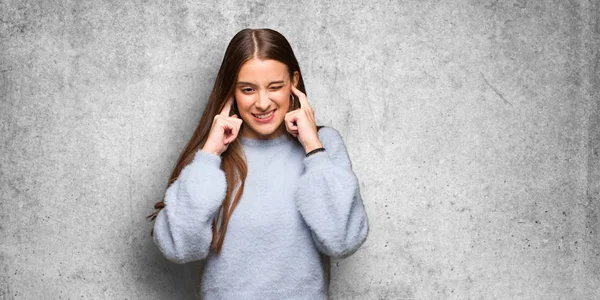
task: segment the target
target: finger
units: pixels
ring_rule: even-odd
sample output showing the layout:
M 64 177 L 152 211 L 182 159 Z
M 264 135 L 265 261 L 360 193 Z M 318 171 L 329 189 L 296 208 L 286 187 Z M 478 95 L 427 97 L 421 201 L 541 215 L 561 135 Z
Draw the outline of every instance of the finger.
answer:
M 298 127 L 291 122 L 285 121 L 286 131 L 290 133 L 292 136 L 297 137 L 298 133 Z
M 241 122 L 238 121 L 241 119 L 225 118 L 219 118 L 219 122 L 218 124 L 223 132 L 223 136 L 226 137 L 234 130 L 235 130 L 240 127 L 241 123 Z
M 238 114 L 233 114 L 233 115 L 227 118 L 226 117 L 226 121 L 231 122 L 229 123 L 234 124 L 238 126 L 239 128 L 243 122 L 243 120 L 236 115 Z
M 242 123 L 240 119 L 236 119 L 234 120 L 230 120 L 228 125 L 229 130 L 229 134 L 225 136 L 224 143 L 227 144 L 231 143 L 232 141 L 236 139 L 239 133 L 240 129 Z
M 292 112 L 287 113 L 284 118 L 285 124 L 288 131 L 297 129 L 297 125 L 295 124 L 297 119 L 297 116 L 296 111 L 292 111 Z
M 230 96 L 226 101 L 224 106 L 220 113 L 220 115 L 227 117 L 229 117 L 229 115 L 233 102 L 233 96 Z
M 292 136 L 297 137 L 298 137 L 299 134 L 297 130 L 290 130 L 288 131 Z
M 286 128 L 287 132 L 288 132 L 294 136 L 297 136 L 298 134 L 298 130 L 296 126 L 291 125 L 288 123 L 286 123 Z
M 286 127 L 290 132 L 294 131 L 298 131 L 298 126 L 293 123 L 289 122 L 287 124 L 286 122 Z
M 225 131 L 225 133 L 223 137 L 223 143 L 224 145 L 228 145 L 236 138 L 235 131 L 236 133 L 235 128 L 229 128 L 229 129 Z
M 234 141 L 237 136 L 237 129 L 231 129 L 230 132 L 231 130 L 230 134 L 226 136 L 223 143 L 225 144 L 223 145 L 228 145 L 232 142 Z
M 231 122 L 231 123 L 239 128 L 242 125 L 243 121 L 242 119 L 237 117 L 238 116 L 234 114 L 234 115 L 227 120 Z
M 312 109 L 309 103 L 308 102 L 306 95 L 301 91 L 296 88 L 297 87 L 292 86 L 292 91 L 298 98 L 300 102 L 301 106 L 301 108 L 306 109 L 310 108 Z

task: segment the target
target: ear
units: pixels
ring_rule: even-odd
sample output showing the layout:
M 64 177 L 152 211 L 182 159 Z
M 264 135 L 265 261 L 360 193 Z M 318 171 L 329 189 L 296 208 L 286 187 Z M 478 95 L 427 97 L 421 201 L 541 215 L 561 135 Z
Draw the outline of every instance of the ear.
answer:
M 293 74 L 292 83 L 294 87 L 298 87 L 297 86 L 299 82 L 299 72 L 297 71 L 296 70 Z

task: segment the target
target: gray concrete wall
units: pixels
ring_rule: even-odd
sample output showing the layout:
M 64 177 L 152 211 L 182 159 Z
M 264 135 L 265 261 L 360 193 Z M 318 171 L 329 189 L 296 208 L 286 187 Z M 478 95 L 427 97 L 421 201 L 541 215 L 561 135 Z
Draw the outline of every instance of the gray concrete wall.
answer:
M 292 43 L 304 72 L 309 96 L 319 122 L 337 128 L 345 138 L 360 183 L 371 226 L 370 237 L 354 257 L 333 261 L 332 299 L 591 299 L 600 294 L 600 212 L 599 17 L 599 1 L 356 1 L 298 3 L 213 1 L 0 1 L 0 299 L 191 299 L 195 264 L 178 266 L 165 261 L 148 236 L 151 226 L 144 218 L 164 193 L 167 180 L 176 159 L 198 121 L 229 39 L 240 29 L 270 27 L 282 32 Z

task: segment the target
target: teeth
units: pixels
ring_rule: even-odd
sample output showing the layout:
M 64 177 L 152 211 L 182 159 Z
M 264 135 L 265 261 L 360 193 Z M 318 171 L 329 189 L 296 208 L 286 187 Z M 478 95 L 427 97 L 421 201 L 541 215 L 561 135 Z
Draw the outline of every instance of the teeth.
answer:
M 272 115 L 274 111 L 271 111 L 270 113 L 262 115 L 255 115 L 257 118 L 261 119 L 265 119 L 271 116 Z

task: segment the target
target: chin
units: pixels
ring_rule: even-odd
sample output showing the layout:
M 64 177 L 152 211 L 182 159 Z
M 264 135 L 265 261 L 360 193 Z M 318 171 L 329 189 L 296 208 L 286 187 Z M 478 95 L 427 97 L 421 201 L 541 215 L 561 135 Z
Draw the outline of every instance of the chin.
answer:
M 279 126 L 269 126 L 269 128 L 260 128 L 263 130 L 257 130 L 256 133 L 265 138 L 267 138 L 273 135 L 282 133 L 281 128 L 282 128 L 280 124 Z
M 283 119 L 278 125 L 270 124 L 255 124 L 247 126 L 246 129 L 248 136 L 260 139 L 272 139 L 277 137 L 286 130 L 282 127 L 283 125 Z

